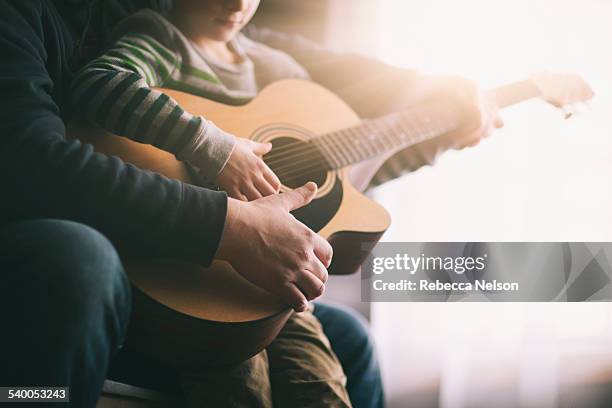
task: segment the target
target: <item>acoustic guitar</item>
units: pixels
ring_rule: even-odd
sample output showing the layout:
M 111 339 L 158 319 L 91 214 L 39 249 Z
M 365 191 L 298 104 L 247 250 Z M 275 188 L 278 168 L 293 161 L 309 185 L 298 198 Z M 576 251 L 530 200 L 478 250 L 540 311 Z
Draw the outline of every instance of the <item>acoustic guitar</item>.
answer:
M 328 240 L 335 250 L 329 273 L 344 274 L 356 272 L 368 252 L 362 248 L 375 245 L 391 222 L 386 210 L 362 194 L 351 181 L 351 167 L 357 170 L 362 180 L 368 180 L 386 159 L 403 148 L 440 135 L 457 127 L 461 121 L 460 112 L 443 104 L 415 108 L 374 119 L 362 120 L 338 97 L 322 87 L 308 81 L 284 80 L 268 86 L 250 103 L 240 106 L 229 106 L 169 89 L 162 90 L 178 101 L 185 110 L 211 120 L 229 133 L 261 142 L 271 142 L 274 148 L 263 158 L 283 183 L 282 191 L 288 191 L 309 181 L 315 181 L 320 189 L 311 204 L 293 212 L 294 216 Z M 235 363 L 251 357 L 269 345 L 292 313 L 289 307 L 244 279 L 226 262 L 215 261 L 209 268 L 174 260 L 126 261 L 126 269 L 134 288 L 134 315 L 132 332 L 137 333 L 143 349 L 172 364 L 189 367 L 214 366 Z M 69 134 L 93 145 L 97 151 L 120 157 L 126 162 L 189 183 L 196 183 L 187 167 L 172 155 L 157 148 L 98 130 L 71 124 Z M 542 74 L 531 79 L 503 86 L 490 91 L 490 96 L 501 108 L 535 97 L 541 97 L 558 106 L 585 100 L 591 96 L 589 86 L 576 76 Z

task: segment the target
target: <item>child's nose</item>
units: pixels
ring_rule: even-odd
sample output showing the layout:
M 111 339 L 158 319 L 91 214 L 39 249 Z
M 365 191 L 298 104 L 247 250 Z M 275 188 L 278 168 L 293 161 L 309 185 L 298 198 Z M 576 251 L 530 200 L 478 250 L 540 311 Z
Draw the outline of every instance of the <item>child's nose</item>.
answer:
M 228 10 L 234 12 L 244 11 L 247 7 L 249 2 L 249 0 L 223 0 L 223 6 Z

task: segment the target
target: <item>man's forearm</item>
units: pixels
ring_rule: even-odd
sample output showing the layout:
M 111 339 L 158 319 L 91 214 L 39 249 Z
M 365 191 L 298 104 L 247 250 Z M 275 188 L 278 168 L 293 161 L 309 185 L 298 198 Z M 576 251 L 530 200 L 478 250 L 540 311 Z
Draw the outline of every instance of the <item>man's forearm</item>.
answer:
M 333 52 L 318 44 L 297 35 L 290 35 L 272 30 L 250 26 L 245 30 L 245 34 L 250 38 L 286 52 L 305 68 L 313 80 L 335 93 L 348 103 L 361 117 L 376 117 L 392 111 L 407 96 L 423 76 L 416 71 L 391 66 L 379 60 L 356 54 Z
M 91 226 L 103 233 L 126 255 L 162 258 L 190 259 L 206 265 L 211 261 L 221 236 L 225 215 L 227 198 L 225 194 L 192 186 L 125 164 L 121 160 L 93 152 L 91 146 L 83 145 L 77 141 L 68 141 L 46 135 L 39 129 L 33 129 L 31 134 L 22 133 L 16 143 L 6 143 L 1 156 L 3 174 L 10 175 L 3 187 L 2 214 L 2 223 L 20 219 L 51 218 L 75 220 Z

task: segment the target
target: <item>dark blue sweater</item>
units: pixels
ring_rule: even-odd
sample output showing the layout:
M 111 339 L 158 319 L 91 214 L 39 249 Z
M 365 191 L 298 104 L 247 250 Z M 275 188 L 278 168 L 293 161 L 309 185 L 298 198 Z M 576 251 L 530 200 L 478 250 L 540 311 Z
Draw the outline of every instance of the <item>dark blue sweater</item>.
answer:
M 66 0 L 1 0 L 0 5 L 0 172 L 3 181 L 0 190 L 0 225 L 24 219 L 45 218 L 67 219 L 84 223 L 101 231 L 126 255 L 190 259 L 206 264 L 212 260 L 224 226 L 227 204 L 226 194 L 181 183 L 151 172 L 141 170 L 118 159 L 93 152 L 92 147 L 76 141 L 66 140 L 64 123 L 70 118 L 69 90 L 72 73 L 91 55 L 104 44 L 105 37 L 114 23 L 141 6 L 158 7 L 169 0 L 131 1 L 110 0 L 92 1 Z M 79 41 L 86 31 L 85 41 Z

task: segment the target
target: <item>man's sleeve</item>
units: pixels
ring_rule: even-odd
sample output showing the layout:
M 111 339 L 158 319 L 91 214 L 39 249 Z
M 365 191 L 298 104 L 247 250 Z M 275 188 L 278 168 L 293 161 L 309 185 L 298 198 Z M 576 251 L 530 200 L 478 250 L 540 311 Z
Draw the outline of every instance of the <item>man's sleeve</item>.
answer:
M 21 219 L 44 218 L 68 219 L 88 224 L 105 234 L 127 255 L 190 259 L 207 265 L 212 260 L 222 233 L 227 209 L 227 198 L 225 194 L 191 186 L 127 164 L 116 158 L 94 153 L 91 146 L 65 139 L 65 130 L 56 104 L 51 96 L 54 84 L 45 66 L 58 59 L 60 55 L 48 55 L 45 45 L 63 42 L 59 19 L 50 18 L 44 2 L 15 0 L 0 3 L 0 117 L 0 167 L 2 174 L 1 222 L 5 223 Z
M 375 117 L 388 113 L 409 94 L 415 82 L 422 76 L 416 71 L 395 67 L 376 59 L 353 53 L 341 53 L 332 51 L 299 35 L 291 35 L 264 28 L 249 26 L 243 31 L 247 37 L 287 53 L 306 69 L 313 81 L 319 83 L 339 96 L 349 104 L 361 117 Z

